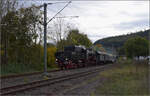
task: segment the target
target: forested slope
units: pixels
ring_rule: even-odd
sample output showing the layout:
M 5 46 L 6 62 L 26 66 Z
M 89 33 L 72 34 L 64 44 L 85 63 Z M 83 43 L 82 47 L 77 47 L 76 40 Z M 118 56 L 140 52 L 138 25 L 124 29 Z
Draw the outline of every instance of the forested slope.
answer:
M 137 33 L 132 33 L 130 34 L 117 36 L 111 37 L 106 38 L 97 40 L 94 44 L 94 45 L 98 44 L 102 44 L 104 48 L 110 48 L 115 47 L 113 48 L 118 48 L 122 46 L 123 46 L 123 45 L 127 39 L 137 36 L 140 36 L 146 38 L 148 41 L 150 38 L 150 29 L 148 29 L 148 30 L 136 32 Z

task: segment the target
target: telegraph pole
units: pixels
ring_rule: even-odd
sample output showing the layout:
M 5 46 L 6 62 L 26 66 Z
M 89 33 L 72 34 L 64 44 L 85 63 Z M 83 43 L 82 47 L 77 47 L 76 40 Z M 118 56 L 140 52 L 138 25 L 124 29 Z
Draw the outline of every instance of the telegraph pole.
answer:
M 47 5 L 48 4 L 44 3 L 44 75 L 47 75 Z

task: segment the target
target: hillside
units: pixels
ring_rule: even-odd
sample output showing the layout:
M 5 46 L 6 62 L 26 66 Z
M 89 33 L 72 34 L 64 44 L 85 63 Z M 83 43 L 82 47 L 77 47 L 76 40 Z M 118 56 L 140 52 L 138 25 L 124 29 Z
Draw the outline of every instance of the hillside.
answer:
M 140 36 L 146 38 L 148 41 L 150 38 L 150 29 L 148 29 L 148 30 L 136 32 L 137 33 L 132 33 L 130 34 L 117 36 L 105 38 L 98 40 L 94 43 L 94 45 L 98 44 L 102 44 L 104 48 L 108 51 L 111 51 L 113 47 L 114 48 L 116 48 L 114 49 L 122 47 L 126 41 L 127 40 L 129 39 L 127 38 L 131 38 L 136 36 Z

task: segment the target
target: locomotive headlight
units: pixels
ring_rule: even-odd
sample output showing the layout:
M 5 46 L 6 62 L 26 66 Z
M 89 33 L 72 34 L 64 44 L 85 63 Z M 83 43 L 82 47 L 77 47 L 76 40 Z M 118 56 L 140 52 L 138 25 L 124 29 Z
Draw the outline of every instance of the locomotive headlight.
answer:
M 58 61 L 58 59 L 55 60 Z

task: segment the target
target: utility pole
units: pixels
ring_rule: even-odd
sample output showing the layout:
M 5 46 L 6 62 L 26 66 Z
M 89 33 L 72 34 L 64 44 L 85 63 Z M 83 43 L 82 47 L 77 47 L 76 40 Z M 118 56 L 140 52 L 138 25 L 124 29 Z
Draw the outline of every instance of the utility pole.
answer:
M 47 5 L 48 4 L 44 3 L 44 74 L 47 75 Z
M 47 70 L 47 24 L 51 21 L 62 11 L 63 11 L 63 9 L 67 7 L 71 2 L 70 0 L 62 9 L 58 12 L 47 22 L 47 5 L 55 4 L 53 3 L 44 3 L 44 71 L 44 75 L 48 76 L 46 75 L 48 75 Z M 65 3 L 63 2 L 55 2 L 58 3 Z M 39 9 L 41 7 L 43 7 L 42 5 L 40 7 L 39 5 Z

